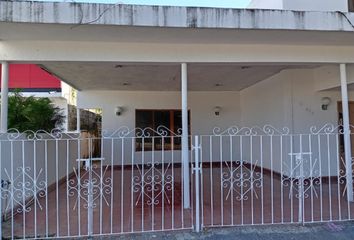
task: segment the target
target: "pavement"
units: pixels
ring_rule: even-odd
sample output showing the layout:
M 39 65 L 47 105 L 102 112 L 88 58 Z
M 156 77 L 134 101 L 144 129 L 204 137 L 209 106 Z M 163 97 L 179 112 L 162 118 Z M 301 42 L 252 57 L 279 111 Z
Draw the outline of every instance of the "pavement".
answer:
M 310 224 L 304 226 L 300 225 L 284 225 L 262 226 L 251 226 L 235 227 L 221 228 L 205 229 L 199 233 L 188 231 L 161 232 L 125 235 L 105 237 L 97 237 L 93 239 L 105 240 L 118 239 L 118 240 L 123 239 L 145 240 L 150 239 L 173 240 L 194 239 L 215 240 L 219 239 L 226 240 L 291 240 L 308 240 L 306 239 L 315 240 L 354 240 L 354 222 L 347 222 L 345 223 L 332 223 Z

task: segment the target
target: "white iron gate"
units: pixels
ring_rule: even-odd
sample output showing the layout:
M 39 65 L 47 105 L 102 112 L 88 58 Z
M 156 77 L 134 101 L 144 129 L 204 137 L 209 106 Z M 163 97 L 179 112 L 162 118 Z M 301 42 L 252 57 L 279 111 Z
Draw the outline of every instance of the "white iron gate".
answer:
M 342 153 L 342 128 L 327 125 L 319 130 L 312 128 L 309 134 L 290 134 L 287 128 L 278 130 L 270 126 L 249 128 L 232 127 L 225 130 L 214 129 L 214 134 L 191 136 L 189 149 L 190 161 L 192 209 L 183 209 L 183 168 L 181 158 L 181 135 L 161 126 L 156 129 L 133 129 L 121 128 L 116 131 L 104 132 L 100 138 L 85 138 L 76 133 L 46 132 L 21 132 L 11 131 L 0 136 L 1 192 L 0 204 L 2 209 L 1 235 L 6 238 L 49 238 L 91 236 L 185 229 L 199 231 L 204 227 L 322 222 L 352 220 L 354 215 L 353 203 L 347 200 L 347 168 Z
M 72 237 L 91 236 L 186 229 L 193 229 L 193 209 L 183 209 L 183 175 L 181 165 L 180 135 L 171 132 L 162 126 L 155 130 L 149 128 L 131 130 L 123 128 L 113 132 L 105 133 L 99 138 L 84 138 L 76 134 L 66 134 L 56 131 L 51 133 L 41 132 L 29 132 L 23 133 L 13 132 L 3 135 L 0 141 L 1 171 L 0 175 L 3 182 L 1 189 L 1 206 L 4 220 L 1 224 L 2 236 L 8 238 L 31 238 Z
M 278 130 L 270 126 L 249 128 L 232 127 L 224 131 L 215 128 L 214 135 L 200 136 L 201 147 L 200 152 L 201 172 L 202 180 L 200 193 L 202 210 L 201 215 L 203 227 L 297 223 L 308 223 L 334 221 L 352 220 L 354 215 L 353 202 L 348 201 L 347 191 L 345 161 L 341 153 L 343 133 L 341 129 L 330 125 L 326 126 L 320 129 L 312 128 L 310 134 L 289 134 L 289 130 L 285 128 Z

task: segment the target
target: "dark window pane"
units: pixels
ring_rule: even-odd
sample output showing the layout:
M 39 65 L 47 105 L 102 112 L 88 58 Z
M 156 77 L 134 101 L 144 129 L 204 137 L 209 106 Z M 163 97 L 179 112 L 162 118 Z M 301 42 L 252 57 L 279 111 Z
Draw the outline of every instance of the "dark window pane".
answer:
M 168 129 L 170 128 L 170 111 L 162 110 L 158 110 L 160 111 L 155 111 L 154 114 L 155 128 L 153 129 L 158 130 L 156 129 L 160 126 L 162 126 Z
M 145 129 L 148 128 L 152 128 L 153 130 L 153 111 L 147 110 L 137 110 L 136 113 L 136 129 L 137 127 L 136 133 L 138 137 L 141 133 L 142 135 L 142 131 L 145 131 L 145 133 L 150 132 L 148 133 L 152 134 L 151 131 Z M 137 138 L 136 141 L 136 150 L 140 151 L 144 150 L 145 151 L 149 151 L 152 149 L 151 144 L 152 144 L 152 140 L 151 138 L 147 138 L 141 139 L 143 138 Z
M 153 128 L 153 111 L 145 110 L 137 110 L 136 113 L 136 128 L 141 128 L 143 129 L 148 127 Z
M 158 128 L 162 126 L 168 129 L 169 129 L 170 125 L 170 112 L 166 110 L 159 110 L 154 112 L 154 124 L 155 124 L 154 128 L 157 132 L 159 130 Z M 166 148 L 166 137 L 162 137 L 158 134 L 156 134 L 154 135 L 158 137 L 155 138 L 155 150 L 161 150 Z

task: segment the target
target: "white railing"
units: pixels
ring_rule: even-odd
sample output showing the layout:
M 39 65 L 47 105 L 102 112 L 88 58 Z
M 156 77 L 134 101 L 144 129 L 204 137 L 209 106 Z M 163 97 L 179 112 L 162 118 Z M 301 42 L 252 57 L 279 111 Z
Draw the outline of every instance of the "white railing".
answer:
M 292 223 L 303 223 L 351 220 L 354 213 L 352 203 L 347 201 L 346 194 L 346 171 L 343 157 L 341 153 L 341 143 L 343 135 L 341 128 L 327 125 L 317 131 L 315 127 L 307 134 L 290 134 L 287 128 L 278 130 L 270 126 L 249 128 L 232 127 L 223 131 L 217 128 L 214 134 L 200 136 L 201 147 L 202 177 L 201 203 L 202 209 L 201 217 L 203 227 L 221 226 L 254 225 Z
M 160 126 L 156 131 L 150 128 L 129 130 L 125 128 L 110 132 L 104 132 L 101 138 L 85 138 L 76 134 L 66 134 L 55 130 L 51 133 L 41 132 L 29 132 L 21 133 L 12 130 L 8 133 L 1 136 L 0 143 L 1 171 L 0 176 L 6 183 L 1 189 L 2 211 L 6 217 L 1 226 L 3 236 L 11 238 L 19 237 L 36 238 L 88 236 L 185 229 L 191 229 L 193 225 L 193 209 L 183 209 L 183 191 L 180 147 L 181 137 L 178 133 L 174 133 Z
M 41 131 L 20 133 L 14 130 L 0 136 L 1 192 L 0 205 L 2 209 L 1 235 L 6 238 L 50 238 L 91 236 L 185 229 L 199 230 L 203 227 L 297 223 L 352 220 L 354 215 L 353 203 L 347 201 L 347 192 L 345 160 L 341 153 L 343 132 L 340 127 L 328 125 L 318 129 L 312 127 L 308 134 L 291 134 L 288 128 L 278 129 L 267 125 L 263 127 L 243 128 L 234 126 L 224 130 L 215 128 L 212 134 L 191 136 L 189 149 L 190 159 L 192 209 L 183 209 L 183 176 L 181 156 L 181 135 L 161 126 L 156 129 L 130 129 L 123 127 L 115 131 L 104 131 L 101 137 L 86 138 L 77 133 L 65 133 L 55 130 L 50 133 Z

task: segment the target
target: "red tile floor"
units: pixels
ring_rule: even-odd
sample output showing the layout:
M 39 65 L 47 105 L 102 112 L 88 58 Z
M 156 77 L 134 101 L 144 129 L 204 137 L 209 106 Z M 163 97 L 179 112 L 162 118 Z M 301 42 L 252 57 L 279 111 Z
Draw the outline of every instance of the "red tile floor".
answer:
M 299 222 L 299 212 L 305 222 L 345 220 L 354 218 L 354 205 L 347 202 L 344 188 L 345 184 L 333 178 L 320 181 L 304 181 L 305 193 L 303 203 L 303 211 L 299 210 L 299 198 L 297 180 L 292 186 L 290 181 L 281 181 L 281 177 L 275 174 L 263 172 L 254 172 L 252 177 L 245 175 L 241 185 L 239 180 L 240 176 L 236 174 L 233 178 L 224 171 L 226 167 L 203 165 L 201 188 L 201 221 L 204 226 L 219 226 L 255 224 L 290 223 Z M 125 168 L 115 167 L 113 171 L 109 168 L 102 167 L 102 175 L 99 168 L 94 170 L 92 174 L 93 184 L 93 234 L 114 234 L 134 232 L 192 228 L 194 221 L 194 175 L 191 175 L 192 182 L 191 187 L 192 209 L 182 209 L 183 190 L 181 180 L 181 168 L 176 166 L 167 166 L 145 167 Z M 29 237 L 34 236 L 75 236 L 88 234 L 88 190 L 87 185 L 88 173 L 81 178 L 80 192 L 77 185 L 77 178 L 73 177 L 59 185 L 43 197 L 38 197 L 37 204 L 28 205 L 28 211 L 17 214 L 2 224 L 3 236 Z M 142 174 L 144 177 L 144 194 L 142 194 Z M 82 170 L 79 174 L 83 175 L 86 171 Z M 104 176 L 101 182 L 99 176 Z

